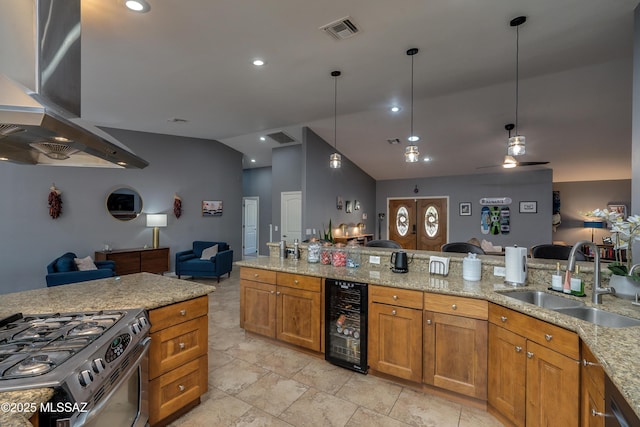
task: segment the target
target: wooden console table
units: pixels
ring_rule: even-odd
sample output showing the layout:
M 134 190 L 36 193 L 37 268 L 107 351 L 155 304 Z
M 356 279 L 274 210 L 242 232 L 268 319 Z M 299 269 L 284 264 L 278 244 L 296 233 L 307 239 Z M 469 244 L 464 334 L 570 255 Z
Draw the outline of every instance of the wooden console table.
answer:
M 117 275 L 122 275 L 143 272 L 147 272 L 159 274 L 169 271 L 170 261 L 170 251 L 168 247 L 162 247 L 158 248 L 146 248 L 124 249 L 114 250 L 109 252 L 95 251 L 95 260 L 98 261 L 110 260 L 115 262 L 116 272 Z

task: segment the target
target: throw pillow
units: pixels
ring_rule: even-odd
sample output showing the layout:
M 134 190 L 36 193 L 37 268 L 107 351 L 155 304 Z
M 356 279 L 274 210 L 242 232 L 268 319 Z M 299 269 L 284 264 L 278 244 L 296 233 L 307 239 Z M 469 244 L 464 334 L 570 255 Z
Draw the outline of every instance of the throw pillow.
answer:
M 74 261 L 74 258 L 70 257 L 61 257 L 56 261 L 55 266 L 57 272 L 64 272 L 77 271 L 77 267 Z
M 84 258 L 76 258 L 74 259 L 75 263 L 77 266 L 79 271 L 97 270 L 97 268 L 93 260 L 90 256 L 88 256 Z
M 217 244 L 203 250 L 202 253 L 201 259 L 204 260 L 208 260 L 212 257 L 216 255 L 218 252 L 218 246 Z

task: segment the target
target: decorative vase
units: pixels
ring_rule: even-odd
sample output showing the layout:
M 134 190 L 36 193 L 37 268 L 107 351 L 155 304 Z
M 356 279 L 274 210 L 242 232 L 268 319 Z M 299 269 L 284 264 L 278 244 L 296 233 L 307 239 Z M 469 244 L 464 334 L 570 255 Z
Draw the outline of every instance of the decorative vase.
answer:
M 615 288 L 615 295 L 620 298 L 634 300 L 637 293 L 640 294 L 640 282 L 634 280 L 627 276 L 615 275 L 611 275 L 609 283 L 610 287 Z

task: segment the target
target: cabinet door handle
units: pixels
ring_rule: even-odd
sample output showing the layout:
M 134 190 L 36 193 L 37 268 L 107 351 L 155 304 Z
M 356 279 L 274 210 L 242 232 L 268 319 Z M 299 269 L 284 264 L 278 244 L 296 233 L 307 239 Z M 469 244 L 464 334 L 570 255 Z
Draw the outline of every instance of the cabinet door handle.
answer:
M 180 350 L 184 350 L 185 346 L 186 345 L 182 342 L 180 342 L 179 345 L 178 344 Z
M 602 417 L 606 417 L 606 413 L 598 412 L 595 408 L 591 408 L 591 416 L 595 417 L 597 416 Z
M 522 351 L 522 347 L 520 346 L 515 346 L 515 351 L 519 353 Z
M 275 291 L 271 290 L 273 291 L 270 291 L 270 294 L 275 294 Z
M 393 300 L 398 300 L 398 296 L 397 295 L 393 295 L 392 299 L 393 297 Z
M 296 279 L 294 279 L 294 284 L 299 284 L 299 281 Z
M 527 352 L 526 355 L 527 353 L 527 358 L 532 359 L 534 355 L 534 353 L 532 352 Z
M 505 322 L 507 321 L 507 317 L 505 316 L 501 316 L 500 320 L 504 323 Z
M 391 314 L 395 316 L 397 313 L 397 312 L 395 309 L 391 311 Z
M 592 362 L 588 361 L 585 359 L 583 359 L 582 363 L 584 367 L 593 366 L 599 366 L 599 364 L 597 363 Z
M 180 310 L 179 314 L 182 316 L 185 316 L 186 315 L 186 311 L 187 310 L 184 309 Z
M 179 387 L 178 388 L 180 392 L 183 392 L 185 390 L 185 386 L 181 384 L 177 386 Z
M 277 291 L 276 294 L 278 296 L 282 293 L 279 291 Z
M 259 275 L 258 273 L 254 273 L 254 277 L 256 278 L 260 276 Z
M 455 304 L 453 304 L 451 308 L 454 310 L 457 310 L 457 305 Z
M 545 338 L 547 342 L 548 340 L 548 342 L 552 340 L 553 336 L 549 334 L 545 334 Z
M 427 320 L 427 325 L 431 325 L 432 324 L 432 320 L 430 319 Z

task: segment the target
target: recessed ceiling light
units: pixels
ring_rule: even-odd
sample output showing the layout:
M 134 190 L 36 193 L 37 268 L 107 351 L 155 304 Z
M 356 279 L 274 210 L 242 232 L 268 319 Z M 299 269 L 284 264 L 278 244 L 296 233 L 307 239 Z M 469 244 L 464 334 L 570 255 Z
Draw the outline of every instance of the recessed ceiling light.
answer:
M 397 106 L 392 106 L 390 110 L 395 113 L 395 112 L 399 112 L 401 109 L 401 108 Z
M 431 160 L 431 158 L 429 157 L 424 157 L 423 160 L 425 162 L 430 162 Z
M 253 60 L 253 65 L 260 67 L 261 66 L 265 65 L 265 61 L 261 59 L 257 59 Z
M 260 141 L 266 141 L 266 137 L 262 136 L 259 137 Z
M 124 5 L 129 9 L 133 11 L 141 13 L 145 13 L 149 11 L 150 10 L 150 6 L 146 0 L 125 0 Z
M 121 161 L 116 163 L 121 166 L 125 166 L 128 164 L 125 162 Z
M 257 161 L 255 159 L 251 159 L 251 163 L 255 163 Z
M 0 161 L 7 161 L 10 160 L 6 157 L 0 157 Z

